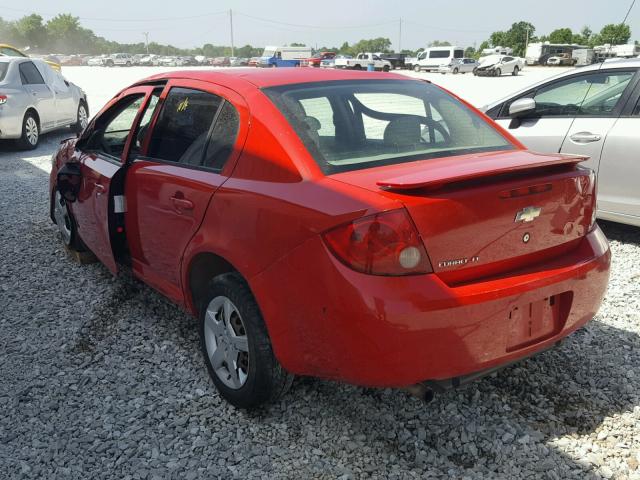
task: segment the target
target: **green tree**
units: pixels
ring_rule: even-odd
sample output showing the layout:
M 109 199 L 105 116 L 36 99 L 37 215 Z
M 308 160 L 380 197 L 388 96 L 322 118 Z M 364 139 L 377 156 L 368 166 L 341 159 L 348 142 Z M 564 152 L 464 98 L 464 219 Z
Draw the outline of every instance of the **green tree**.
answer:
M 568 44 L 572 43 L 574 34 L 570 28 L 560 28 L 551 32 L 549 36 L 549 42 L 551 43 L 564 44 Z
M 631 31 L 629 25 L 623 24 L 606 24 L 601 30 L 599 34 L 594 36 L 595 44 L 603 44 L 605 43 L 615 45 L 622 44 L 626 44 L 629 40 L 631 36 Z
M 470 46 L 471 47 L 467 47 L 464 52 L 464 56 L 470 58 L 475 58 L 477 52 L 476 52 L 475 48 Z
M 516 55 L 523 56 L 525 52 L 525 48 L 528 38 L 530 43 L 534 38 L 535 27 L 531 23 L 523 21 L 513 23 L 510 29 L 506 31 L 498 31 L 491 34 L 489 41 L 493 46 L 511 47 Z
M 382 52 L 386 53 L 390 51 L 391 43 L 390 39 L 381 37 L 371 39 L 365 39 L 361 40 L 355 44 L 350 48 L 352 55 L 362 52 Z
M 428 44 L 428 47 L 436 47 L 449 46 L 453 45 L 449 42 L 447 41 L 434 40 Z
M 294 43 L 290 43 L 289 46 L 294 47 L 306 47 L 306 44 L 302 43 L 292 42 Z
M 46 45 L 48 36 L 46 27 L 43 23 L 43 19 L 40 15 L 32 14 L 21 18 L 15 22 L 15 27 L 24 44 L 33 47 L 42 47 Z

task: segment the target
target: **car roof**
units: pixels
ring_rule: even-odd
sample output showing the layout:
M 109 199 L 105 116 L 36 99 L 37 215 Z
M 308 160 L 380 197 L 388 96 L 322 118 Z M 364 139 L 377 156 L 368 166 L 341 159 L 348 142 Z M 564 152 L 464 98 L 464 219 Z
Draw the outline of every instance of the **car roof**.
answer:
M 579 73 L 600 70 L 601 68 L 610 69 L 640 68 L 640 59 L 636 58 L 626 59 L 623 58 L 619 59 L 615 59 L 604 62 L 581 67 L 573 68 L 551 77 L 529 85 L 524 88 L 498 100 L 486 105 L 479 110 L 485 112 L 490 109 L 501 103 L 518 96 L 533 88 L 547 83 L 553 81 Z
M 136 83 L 141 84 L 163 80 L 168 80 L 176 78 L 197 80 L 215 83 L 222 83 L 229 87 L 232 83 L 251 84 L 258 88 L 262 88 L 283 85 L 324 81 L 372 79 L 407 80 L 413 80 L 409 77 L 391 73 L 348 70 L 339 70 L 304 68 L 235 68 L 227 70 L 191 70 L 167 72 L 149 77 Z

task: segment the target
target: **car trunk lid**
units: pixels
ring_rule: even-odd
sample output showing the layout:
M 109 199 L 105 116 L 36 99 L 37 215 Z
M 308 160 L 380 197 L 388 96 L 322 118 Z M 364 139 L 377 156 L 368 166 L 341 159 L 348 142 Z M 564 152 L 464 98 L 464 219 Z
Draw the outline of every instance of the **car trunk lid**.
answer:
M 372 190 L 401 202 L 409 212 L 423 240 L 435 272 L 447 283 L 457 284 L 522 268 L 561 254 L 573 248 L 589 229 L 595 204 L 595 181 L 591 170 L 576 167 L 587 157 L 558 155 L 543 155 L 521 150 L 435 159 L 337 174 L 331 178 Z

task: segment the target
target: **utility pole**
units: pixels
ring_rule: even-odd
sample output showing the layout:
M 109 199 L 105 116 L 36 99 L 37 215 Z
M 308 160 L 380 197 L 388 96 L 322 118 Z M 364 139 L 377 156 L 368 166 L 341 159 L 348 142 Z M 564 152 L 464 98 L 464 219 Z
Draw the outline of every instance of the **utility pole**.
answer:
M 231 49 L 231 56 L 233 57 L 235 56 L 234 51 L 234 43 L 233 24 L 233 18 L 232 9 L 229 10 L 230 27 L 230 31 Z
M 145 35 L 145 40 L 146 50 L 147 56 L 149 53 L 149 44 L 148 40 L 149 32 L 143 32 L 144 37 Z
M 401 53 L 402 51 L 401 45 L 402 39 L 402 18 L 400 18 L 399 21 L 399 32 L 398 49 L 398 53 Z

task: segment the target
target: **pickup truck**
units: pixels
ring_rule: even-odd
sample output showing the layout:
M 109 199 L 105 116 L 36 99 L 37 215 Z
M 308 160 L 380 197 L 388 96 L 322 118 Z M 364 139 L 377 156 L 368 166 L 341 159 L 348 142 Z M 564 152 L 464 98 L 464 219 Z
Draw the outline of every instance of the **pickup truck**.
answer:
M 335 63 L 335 68 L 351 69 L 360 70 L 368 68 L 369 64 L 373 64 L 375 70 L 389 71 L 392 68 L 392 64 L 388 60 L 384 60 L 374 53 L 360 53 L 354 59 L 340 58 L 336 58 Z

